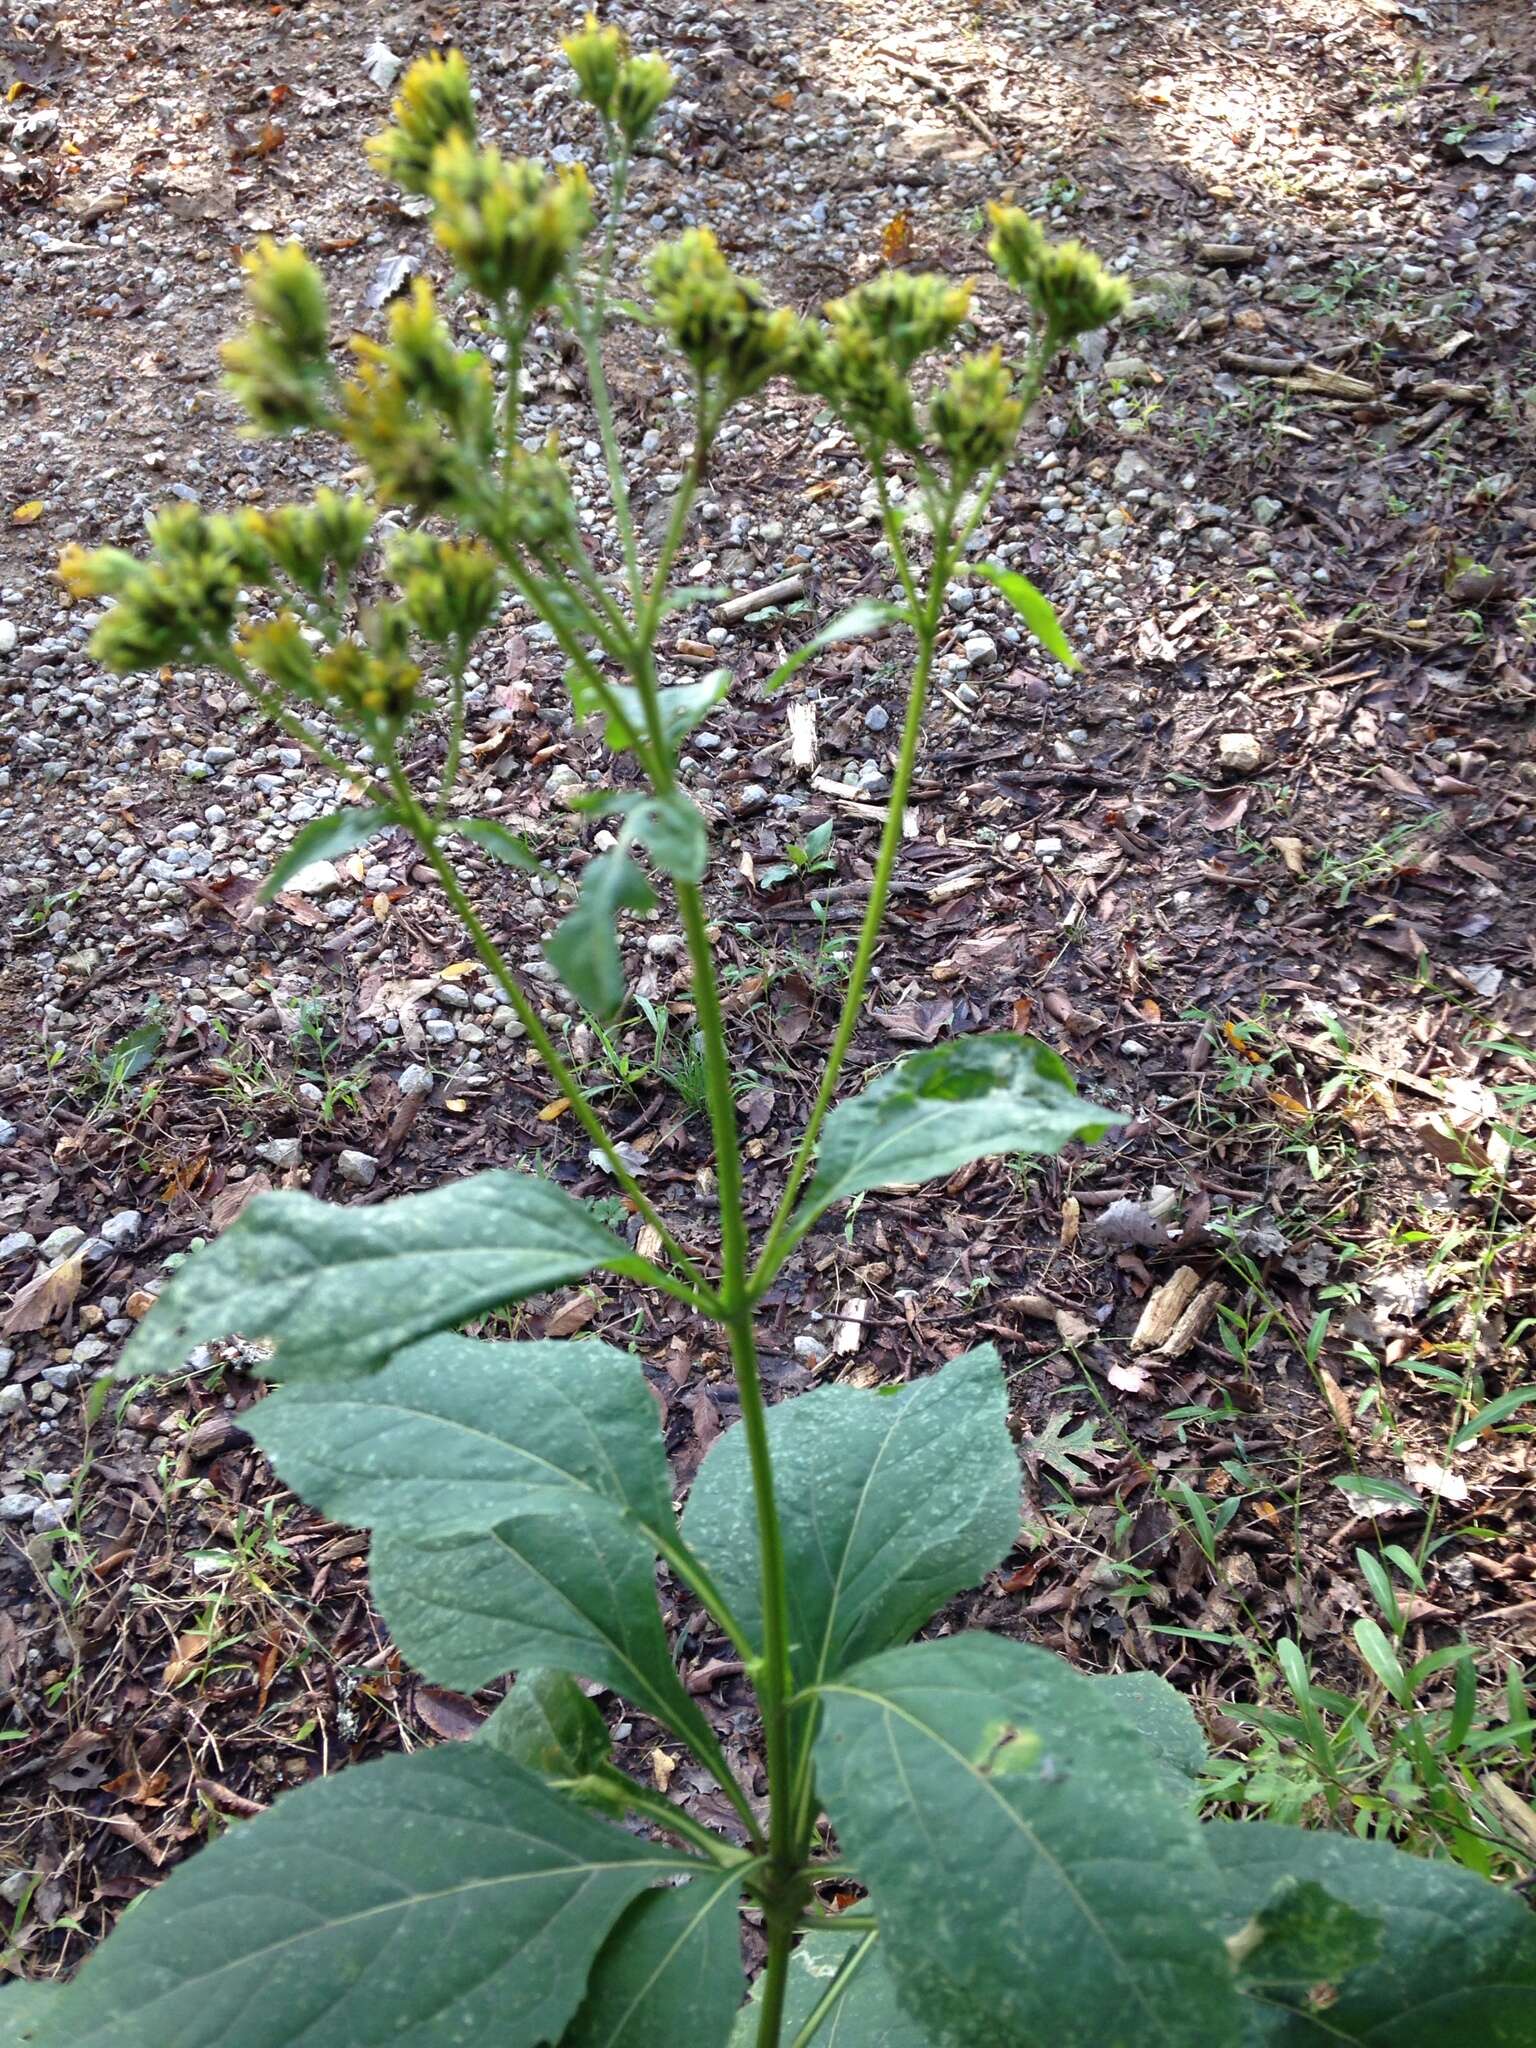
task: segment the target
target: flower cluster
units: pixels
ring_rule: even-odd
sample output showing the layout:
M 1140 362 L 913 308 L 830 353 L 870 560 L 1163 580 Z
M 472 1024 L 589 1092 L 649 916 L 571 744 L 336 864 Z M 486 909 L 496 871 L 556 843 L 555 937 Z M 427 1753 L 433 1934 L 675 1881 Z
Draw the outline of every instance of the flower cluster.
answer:
M 429 641 L 466 651 L 494 615 L 503 583 L 495 555 L 477 542 L 444 542 L 416 530 L 399 536 L 388 551 L 388 567 L 402 591 L 405 611 L 412 625 Z
M 1003 359 L 1000 347 L 961 359 L 951 371 L 946 384 L 934 395 L 929 411 L 930 435 L 947 460 L 953 477 L 963 486 L 1004 459 L 1014 445 L 1026 410 L 1018 394 L 1013 372 Z
M 454 50 L 426 55 L 412 63 L 405 72 L 398 95 L 391 105 L 392 125 L 366 142 L 366 153 L 375 170 L 410 193 L 424 197 L 430 190 L 437 150 L 455 135 L 472 144 L 478 131 L 470 75 L 462 53 Z
M 630 56 L 627 36 L 617 28 L 600 26 L 590 13 L 581 31 L 562 40 L 562 48 L 577 77 L 581 96 L 632 145 L 641 138 L 672 90 L 672 70 L 659 55 Z
M 584 168 L 573 164 L 550 175 L 539 162 L 523 159 L 506 161 L 494 147 L 477 148 L 467 136 L 457 132 L 439 147 L 433 160 L 429 189 L 436 203 L 433 234 L 464 277 L 495 305 L 515 297 L 527 317 L 547 302 L 572 253 L 593 227 L 592 191 Z
M 316 703 L 372 737 L 381 731 L 397 732 L 417 706 L 421 671 L 409 657 L 409 626 L 402 608 L 382 605 L 363 616 L 364 638 L 349 637 L 317 654 L 311 641 L 315 638 L 292 612 L 282 611 L 272 620 L 245 627 L 235 649 L 249 667 L 272 683 L 280 693 Z
M 1044 327 L 1049 348 L 1107 324 L 1123 311 L 1129 295 L 1125 281 L 1114 278 L 1094 254 L 1075 241 L 1050 243 L 1036 223 L 1019 208 L 994 204 L 987 209 L 994 229 L 987 248 L 1000 274 L 1030 298 Z
M 752 393 L 775 373 L 789 366 L 799 322 L 789 309 L 768 310 L 756 282 L 731 271 L 709 229 L 693 229 L 654 250 L 648 268 L 649 284 L 661 324 L 702 381 L 718 388 L 728 403 Z
M 915 450 L 921 438 L 909 382 L 910 372 L 920 357 L 948 343 L 967 317 L 971 287 L 936 276 L 893 271 L 883 273 L 825 307 L 826 325 L 801 328 L 791 371 L 800 386 L 826 399 L 863 440 L 874 446 Z
M 279 246 L 266 236 L 243 258 L 247 297 L 253 316 L 250 326 L 224 344 L 220 354 L 226 370 L 225 384 L 246 410 L 257 432 L 281 434 L 325 424 L 330 419 L 335 377 L 329 350 L 329 312 L 325 285 L 316 267 L 296 242 Z
M 356 336 L 352 345 L 359 362 L 357 376 L 343 388 L 342 433 L 371 469 L 381 502 L 426 511 L 464 511 L 480 502 L 494 449 L 494 385 L 489 365 L 477 352 L 456 350 L 426 280 L 417 279 L 410 295 L 392 306 L 387 346 Z
M 301 589 L 316 597 L 323 596 L 328 576 L 333 572 L 341 584 L 349 582 L 363 555 L 374 527 L 374 506 L 359 493 L 343 498 L 328 488 L 321 488 L 311 503 L 284 507 L 263 519 L 259 514 L 262 542 L 271 560 Z
M 114 601 L 95 629 L 90 645 L 93 657 L 112 673 L 126 675 L 227 647 L 233 629 L 243 582 L 260 581 L 268 570 L 259 514 L 209 517 L 193 506 L 178 504 L 164 509 L 150 522 L 151 557 L 142 561 L 112 547 L 88 552 L 75 545 L 65 550 L 57 569 L 61 582 L 77 598 L 111 597 Z

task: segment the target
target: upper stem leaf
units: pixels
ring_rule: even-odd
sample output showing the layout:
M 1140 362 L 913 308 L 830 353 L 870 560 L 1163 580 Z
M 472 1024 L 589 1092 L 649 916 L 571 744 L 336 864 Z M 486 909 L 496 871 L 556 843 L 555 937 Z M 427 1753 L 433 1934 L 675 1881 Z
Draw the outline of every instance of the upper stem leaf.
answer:
M 826 1121 L 814 1175 L 793 1221 L 796 1238 L 831 1204 L 872 1188 L 933 1179 L 981 1157 L 1015 1153 L 1054 1154 L 1074 1139 L 1093 1140 L 1125 1117 L 1079 1099 L 1070 1073 L 1057 1054 L 1037 1041 L 1007 1033 L 959 1038 L 909 1056 L 832 1111 Z

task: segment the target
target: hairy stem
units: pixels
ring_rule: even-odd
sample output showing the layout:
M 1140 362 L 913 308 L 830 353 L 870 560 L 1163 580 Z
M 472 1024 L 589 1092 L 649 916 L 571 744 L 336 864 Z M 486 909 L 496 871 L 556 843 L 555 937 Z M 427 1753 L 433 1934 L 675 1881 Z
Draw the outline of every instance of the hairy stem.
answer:
M 604 1157 L 617 1182 L 645 1222 L 653 1228 L 684 1279 L 680 1281 L 656 1268 L 655 1284 L 705 1314 L 719 1320 L 722 1306 L 689 1255 L 681 1247 L 622 1160 L 616 1147 L 551 1038 L 538 1013 L 475 910 L 452 863 L 443 852 L 431 820 L 420 805 L 397 764 L 391 770 L 391 785 L 405 821 L 409 824 L 479 958 L 497 982 L 561 1095 L 569 1101 L 572 1112 Z
M 838 1025 L 807 1124 L 796 1151 L 778 1206 L 749 1284 L 754 1299 L 766 1287 L 796 1239 L 789 1224 L 794 1204 L 809 1167 L 821 1127 L 834 1099 L 842 1067 L 856 1030 L 878 943 L 903 830 L 907 798 L 913 776 L 934 653 L 947 557 L 942 554 L 935 562 L 927 603 L 916 617 L 919 649 L 876 865 Z

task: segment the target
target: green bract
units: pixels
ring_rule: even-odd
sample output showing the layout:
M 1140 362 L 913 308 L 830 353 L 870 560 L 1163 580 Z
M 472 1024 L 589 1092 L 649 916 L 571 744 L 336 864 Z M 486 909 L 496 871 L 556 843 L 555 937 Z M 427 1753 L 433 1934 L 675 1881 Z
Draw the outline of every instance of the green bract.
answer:
M 279 1477 L 326 1516 L 369 1531 L 372 1596 L 398 1656 L 442 1687 L 497 1690 L 474 1740 L 339 1769 L 185 1858 L 63 1988 L 0 1992 L 0 2030 L 39 2048 L 1263 2048 L 1528 2048 L 1536 2038 L 1536 1922 L 1515 1892 L 1377 1843 L 1196 1817 L 1205 1746 L 1191 1703 L 1146 1670 L 1089 1678 L 1041 1648 L 967 1627 L 947 1604 L 1006 1564 L 1022 1527 L 1017 1401 L 1027 1359 L 945 1338 L 904 1383 L 829 1383 L 769 1407 L 758 1357 L 760 1314 L 784 1346 L 785 1262 L 809 1233 L 835 1227 L 861 1257 L 887 1201 L 985 1161 L 1096 1143 L 1127 1119 L 1084 1098 L 1054 1050 L 1009 1032 L 955 1037 L 846 1081 L 893 884 L 952 583 L 969 574 L 998 594 L 1058 661 L 1075 661 L 1050 599 L 1020 572 L 969 547 L 1060 344 L 1117 313 L 1124 289 L 1075 244 L 1054 244 L 1017 208 L 993 208 L 990 254 L 1036 315 L 1025 357 L 957 352 L 969 286 L 887 270 L 806 321 L 772 307 L 699 228 L 650 254 L 655 321 L 691 369 L 696 405 L 678 495 L 660 523 L 631 506 L 604 363 L 619 221 L 634 145 L 670 88 L 670 71 L 591 19 L 563 46 L 608 147 L 604 235 L 586 173 L 506 160 L 478 142 L 469 74 L 456 52 L 411 65 L 373 161 L 431 208 L 468 303 L 444 302 L 486 351 L 463 349 L 420 278 L 336 388 L 322 282 L 300 250 L 264 244 L 246 260 L 253 323 L 226 353 L 231 385 L 261 427 L 337 430 L 366 487 L 265 513 L 172 508 L 153 521 L 148 556 L 68 550 L 59 573 L 72 597 L 108 603 L 91 646 L 110 668 L 208 663 L 350 789 L 283 849 L 261 893 L 388 834 L 411 840 L 539 1059 L 578 1149 L 398 1197 L 345 1204 L 267 1192 L 169 1274 L 119 1366 L 130 1379 L 235 1363 L 275 1384 L 242 1418 Z M 782 689 L 833 645 L 876 634 L 913 669 L 862 925 L 841 963 L 841 1015 L 769 1221 L 749 1173 L 710 914 L 740 914 L 703 890 L 722 828 L 686 790 L 683 747 L 732 685 L 729 670 L 673 674 L 662 622 L 718 593 L 671 588 L 723 412 L 783 372 L 832 410 L 872 464 L 887 556 L 853 607 L 808 627 L 765 684 Z M 458 790 L 478 711 L 468 659 L 502 602 L 540 620 L 576 719 L 615 750 L 613 781 L 562 809 L 528 793 L 545 867 L 533 913 L 549 967 L 610 1049 L 625 1029 L 627 925 L 667 901 L 685 942 L 688 1074 L 676 1116 L 611 1133 L 499 944 L 501 890 L 541 860 L 497 810 L 501 784 Z M 678 1353 L 729 1414 L 679 1519 L 654 1369 L 610 1342 L 466 1335 L 497 1309 L 546 1325 L 550 1294 L 581 1285 L 606 1327 L 653 1346 L 660 1294 L 704 1326 Z M 612 528 L 576 502 L 557 447 L 519 438 L 521 361 L 557 320 L 583 362 L 611 487 Z M 757 884 L 849 866 L 829 820 Z M 1387 1639 L 1356 1631 L 1378 1677 L 1409 1689 Z M 686 1177 L 668 1148 L 688 1117 L 709 1140 Z M 652 979 L 643 1001 L 661 1067 L 669 1022 Z M 573 890 L 552 849 L 590 832 Z

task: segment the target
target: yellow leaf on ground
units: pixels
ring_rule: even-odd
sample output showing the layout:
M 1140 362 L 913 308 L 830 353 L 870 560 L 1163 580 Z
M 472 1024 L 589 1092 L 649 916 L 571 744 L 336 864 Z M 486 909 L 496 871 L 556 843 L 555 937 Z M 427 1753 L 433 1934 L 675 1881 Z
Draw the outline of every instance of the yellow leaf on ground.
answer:
M 542 1107 L 537 1114 L 537 1120 L 541 1122 L 553 1122 L 566 1112 L 571 1106 L 569 1097 L 560 1096 Z
M 45 508 L 43 500 L 32 500 L 17 506 L 12 513 L 12 523 L 19 525 L 29 525 L 36 522 L 42 515 Z

